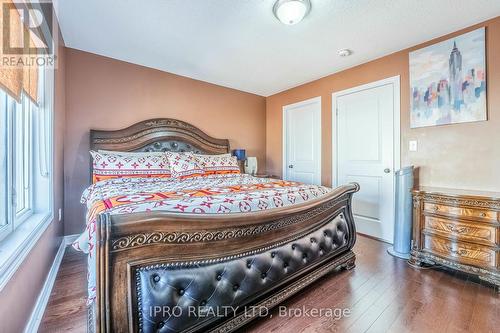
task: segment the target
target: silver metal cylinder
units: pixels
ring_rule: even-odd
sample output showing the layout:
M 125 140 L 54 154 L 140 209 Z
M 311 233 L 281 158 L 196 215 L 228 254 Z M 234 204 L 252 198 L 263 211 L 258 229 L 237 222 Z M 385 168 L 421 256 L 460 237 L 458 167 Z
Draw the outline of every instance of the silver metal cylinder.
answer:
M 395 223 L 393 247 L 389 248 L 388 251 L 390 254 L 401 258 L 408 259 L 409 257 L 412 232 L 412 194 L 411 192 L 414 184 L 413 179 L 414 166 L 409 166 L 398 170 L 395 174 L 396 193 L 395 212 Z

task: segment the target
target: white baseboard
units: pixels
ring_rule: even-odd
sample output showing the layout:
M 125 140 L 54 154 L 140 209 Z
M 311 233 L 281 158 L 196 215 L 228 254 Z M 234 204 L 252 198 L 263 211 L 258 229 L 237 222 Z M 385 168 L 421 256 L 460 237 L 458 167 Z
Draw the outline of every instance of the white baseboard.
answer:
M 63 237 L 57 253 L 54 259 L 53 263 L 40 293 L 38 297 L 34 308 L 27 324 L 24 331 L 26 333 L 35 333 L 37 332 L 42 319 L 54 284 L 67 246 L 72 244 L 76 238 L 80 235 L 68 235 Z
M 64 236 L 64 240 L 67 246 L 72 244 L 80 235 L 81 234 L 75 234 L 71 235 L 68 235 Z

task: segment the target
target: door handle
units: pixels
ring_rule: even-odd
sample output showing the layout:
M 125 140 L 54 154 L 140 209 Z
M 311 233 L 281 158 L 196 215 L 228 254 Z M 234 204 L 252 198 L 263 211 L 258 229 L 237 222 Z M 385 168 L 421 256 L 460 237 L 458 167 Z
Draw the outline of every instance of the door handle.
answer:
M 294 167 L 291 163 L 288 167 L 288 168 L 292 169 Z
M 391 171 L 391 169 L 389 168 L 385 168 L 384 171 L 384 173 L 390 173 Z

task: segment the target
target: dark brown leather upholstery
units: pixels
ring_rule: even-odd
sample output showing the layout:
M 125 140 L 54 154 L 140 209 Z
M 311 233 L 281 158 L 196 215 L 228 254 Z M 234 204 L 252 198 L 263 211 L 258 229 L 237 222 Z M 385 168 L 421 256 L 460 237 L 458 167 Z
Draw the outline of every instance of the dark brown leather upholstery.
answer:
M 193 315 L 192 309 L 216 311 L 217 307 L 230 306 L 243 306 L 254 298 L 270 291 L 288 278 L 301 275 L 310 266 L 346 250 L 348 245 L 348 227 L 342 213 L 330 222 L 300 238 L 282 243 L 253 253 L 225 258 L 208 263 L 165 264 L 141 267 L 137 271 L 137 291 L 139 328 L 141 332 L 177 332 L 195 325 L 201 327 L 206 323 L 213 321 L 215 317 L 200 317 Z M 154 306 L 170 310 L 177 306 L 175 316 L 164 312 L 154 313 Z
M 147 145 L 139 149 L 138 151 L 149 152 L 165 152 L 169 151 L 174 152 L 191 152 L 199 154 L 206 153 L 201 148 L 193 146 L 192 144 L 187 143 L 180 140 L 165 140 L 161 141 L 157 141 L 153 143 Z

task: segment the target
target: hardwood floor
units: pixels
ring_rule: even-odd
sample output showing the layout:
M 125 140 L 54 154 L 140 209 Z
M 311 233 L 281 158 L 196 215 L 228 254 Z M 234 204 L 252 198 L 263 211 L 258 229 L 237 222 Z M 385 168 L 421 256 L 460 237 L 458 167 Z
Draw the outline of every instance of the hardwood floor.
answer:
M 86 256 L 81 252 L 74 250 L 71 246 L 67 247 L 53 288 L 38 332 L 86 332 L 87 324 L 87 315 L 86 298 L 87 292 L 86 283 Z
M 327 276 L 283 304 L 290 311 L 299 311 L 317 309 L 327 316 L 315 317 L 309 311 L 309 317 L 280 316 L 279 307 L 270 312 L 268 317 L 253 322 L 241 331 L 248 332 L 376 332 L 497 332 L 500 325 L 500 296 L 493 289 L 464 274 L 438 269 L 416 270 L 407 265 L 405 261 L 394 258 L 386 253 L 388 245 L 359 235 L 354 251 L 357 256 L 357 267 L 350 271 L 343 271 Z M 86 315 L 85 298 L 86 288 L 84 255 L 68 247 L 56 280 L 39 332 L 86 332 Z M 348 309 L 349 314 L 339 319 L 330 313 L 326 313 L 327 309 Z

